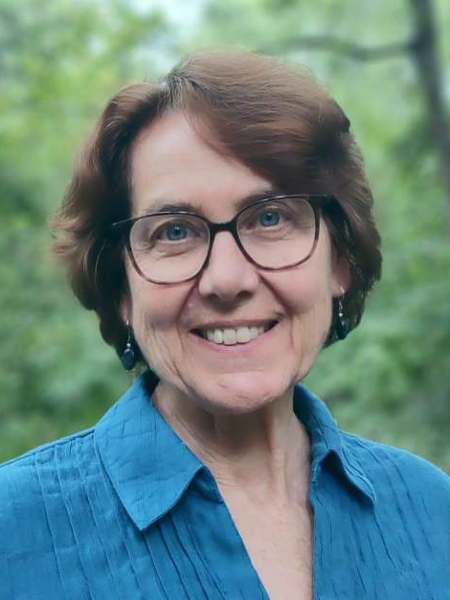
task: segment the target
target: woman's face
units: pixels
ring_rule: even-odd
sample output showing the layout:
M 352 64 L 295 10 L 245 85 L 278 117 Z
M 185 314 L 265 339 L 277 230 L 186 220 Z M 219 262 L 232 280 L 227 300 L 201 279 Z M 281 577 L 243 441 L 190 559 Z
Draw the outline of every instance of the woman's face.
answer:
M 292 386 L 309 372 L 326 338 L 330 326 L 332 297 L 340 294 L 347 283 L 347 266 L 334 259 L 326 226 L 322 220 L 319 242 L 313 256 L 305 263 L 284 271 L 264 271 L 250 263 L 243 255 L 229 232 L 221 232 L 216 235 L 208 265 L 194 280 L 173 285 L 160 285 L 146 282 L 127 261 L 130 296 L 122 304 L 122 317 L 130 320 L 137 341 L 147 361 L 158 374 L 165 392 L 194 402 L 211 412 L 250 412 L 292 392 Z M 180 111 L 166 114 L 140 134 L 132 154 L 133 217 L 154 211 L 164 204 L 190 203 L 196 212 L 215 222 L 229 221 L 238 211 L 239 202 L 251 195 L 267 196 L 273 185 L 241 164 L 218 154 L 201 140 Z M 246 343 L 218 344 L 201 337 L 194 330 L 235 329 L 244 327 L 263 327 L 275 322 L 276 326 Z

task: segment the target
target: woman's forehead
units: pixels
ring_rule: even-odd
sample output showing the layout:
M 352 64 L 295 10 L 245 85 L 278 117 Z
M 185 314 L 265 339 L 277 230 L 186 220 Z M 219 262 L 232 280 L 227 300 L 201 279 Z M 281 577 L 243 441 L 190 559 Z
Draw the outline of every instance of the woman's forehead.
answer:
M 161 118 L 140 135 L 133 149 L 131 160 L 133 203 L 135 211 L 139 214 L 176 207 L 184 208 L 194 205 L 199 208 L 205 203 L 231 201 L 238 208 L 251 196 L 263 197 L 274 194 L 275 189 L 267 179 L 252 171 L 245 165 L 219 153 L 200 136 L 182 113 L 171 112 Z

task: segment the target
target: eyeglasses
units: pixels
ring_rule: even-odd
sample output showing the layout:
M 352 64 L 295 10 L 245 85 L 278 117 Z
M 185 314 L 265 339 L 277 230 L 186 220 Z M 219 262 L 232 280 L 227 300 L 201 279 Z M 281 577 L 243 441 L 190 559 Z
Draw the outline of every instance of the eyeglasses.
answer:
M 120 221 L 111 225 L 111 235 L 125 239 L 127 251 L 134 268 L 145 280 L 157 284 L 169 284 L 185 282 L 197 276 L 207 265 L 216 234 L 225 231 L 230 232 L 244 256 L 252 263 L 263 270 L 274 271 L 295 267 L 309 259 L 316 248 L 319 236 L 321 209 L 335 200 L 333 196 L 323 195 L 298 194 L 276 196 L 258 200 L 237 213 L 233 219 L 224 223 L 214 223 L 199 215 L 186 211 L 164 211 Z

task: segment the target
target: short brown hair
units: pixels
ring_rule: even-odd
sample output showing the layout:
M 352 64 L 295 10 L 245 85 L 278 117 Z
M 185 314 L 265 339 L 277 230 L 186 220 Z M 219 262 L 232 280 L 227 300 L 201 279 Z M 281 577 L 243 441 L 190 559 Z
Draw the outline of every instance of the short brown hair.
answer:
M 161 81 L 132 84 L 118 92 L 106 105 L 93 132 L 80 153 L 61 208 L 52 221 L 54 230 L 63 234 L 53 247 L 66 266 L 71 287 L 83 306 L 98 313 L 102 337 L 121 354 L 126 340 L 126 329 L 119 313 L 120 302 L 127 290 L 123 248 L 108 241 L 111 223 L 131 216 L 130 156 L 133 144 L 140 132 L 168 110 L 183 110 L 194 124 L 201 122 L 212 134 L 206 141 L 216 146 L 218 151 L 232 156 L 288 193 L 315 193 L 332 194 L 338 201 L 325 216 L 335 247 L 347 257 L 351 273 L 351 286 L 344 297 L 344 311 L 350 330 L 357 326 L 363 314 L 365 297 L 381 274 L 380 238 L 372 216 L 372 195 L 365 175 L 362 156 L 350 130 L 350 122 L 340 107 L 306 70 L 288 66 L 272 58 L 245 51 L 198 53 L 182 61 Z M 332 325 L 327 344 L 336 340 Z

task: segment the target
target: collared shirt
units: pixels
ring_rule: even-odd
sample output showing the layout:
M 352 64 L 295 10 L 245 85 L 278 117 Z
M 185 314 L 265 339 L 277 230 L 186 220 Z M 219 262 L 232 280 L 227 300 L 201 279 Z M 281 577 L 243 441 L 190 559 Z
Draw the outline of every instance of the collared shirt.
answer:
M 268 599 L 268 595 L 254 567 L 211 472 L 178 437 L 156 409 L 141 376 L 94 428 L 46 445 L 4 464 L 0 469 L 0 600 L 137 600 Z M 296 387 L 293 407 L 310 435 L 312 461 L 310 497 L 314 515 L 314 599 L 319 600 L 446 600 L 450 598 L 450 480 L 442 471 L 412 454 L 353 436 L 341 431 L 325 405 L 301 385 Z

